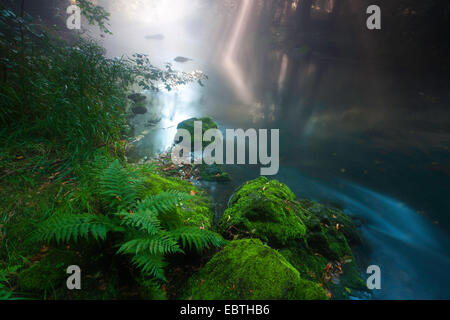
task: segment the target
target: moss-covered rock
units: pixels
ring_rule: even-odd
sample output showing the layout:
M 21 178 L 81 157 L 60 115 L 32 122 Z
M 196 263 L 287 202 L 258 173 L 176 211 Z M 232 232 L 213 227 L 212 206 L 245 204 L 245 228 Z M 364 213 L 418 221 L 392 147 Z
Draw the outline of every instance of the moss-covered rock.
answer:
M 303 239 L 306 233 L 306 227 L 299 216 L 298 210 L 298 206 L 295 202 L 295 196 L 287 186 L 275 180 L 270 181 L 264 177 L 259 178 L 248 182 L 241 187 L 231 198 L 227 209 L 219 222 L 220 229 L 225 235 L 231 228 L 241 234 L 257 237 L 264 241 L 269 241 L 271 244 L 280 245 L 286 244 L 289 240 L 298 240 Z
M 56 249 L 53 249 L 39 261 L 33 264 L 19 273 L 17 279 L 20 290 L 24 292 L 42 292 L 59 288 L 68 276 L 66 272 L 68 266 L 75 264 L 79 261 L 79 259 L 74 252 Z
M 222 166 L 218 164 L 206 165 L 208 164 L 201 164 L 200 167 L 200 176 L 201 180 L 210 181 L 230 181 L 231 179 L 229 174 L 223 170 Z
M 246 300 L 255 299 L 269 300 L 274 299 L 291 299 L 295 300 L 316 299 L 327 299 L 326 291 L 316 283 L 301 278 L 299 272 L 278 252 L 263 244 L 258 239 L 234 240 L 217 254 L 196 274 L 189 280 L 186 288 L 185 299 L 205 300 L 218 299 L 242 299 Z
M 141 275 L 136 279 L 139 286 L 139 291 L 140 297 L 141 297 L 146 300 L 167 300 L 167 296 L 166 294 L 161 288 L 159 283 L 153 279 L 147 279 Z

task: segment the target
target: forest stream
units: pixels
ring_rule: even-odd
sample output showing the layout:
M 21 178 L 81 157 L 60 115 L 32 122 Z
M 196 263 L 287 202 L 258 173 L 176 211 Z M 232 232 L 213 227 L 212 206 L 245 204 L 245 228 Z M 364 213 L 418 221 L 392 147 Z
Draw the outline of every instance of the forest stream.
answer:
M 342 208 L 359 223 L 366 246 L 360 253 L 363 269 L 370 265 L 379 265 L 383 273 L 382 289 L 374 291 L 374 297 L 381 299 L 429 299 L 450 297 L 445 285 L 450 279 L 447 271 L 450 267 L 448 230 L 450 226 L 449 216 L 443 208 L 449 208 L 450 176 L 442 174 L 449 147 L 442 147 L 449 138 L 438 131 L 450 111 L 441 107 L 450 100 L 447 92 L 429 92 L 421 80 L 400 74 L 381 64 L 372 64 L 356 59 L 340 59 L 317 52 L 296 55 L 282 49 L 267 48 L 265 42 L 252 29 L 256 19 L 250 4 L 230 13 L 221 12 L 214 4 L 204 5 L 192 0 L 178 0 L 171 6 L 162 1 L 144 8 L 125 7 L 125 0 L 105 6 L 111 13 L 113 36 L 101 40 L 111 58 L 137 52 L 149 54 L 152 63 L 161 66 L 170 61 L 180 71 L 202 70 L 210 77 L 203 87 L 193 84 L 167 92 L 146 92 L 148 113 L 132 118 L 136 147 L 129 157 L 138 160 L 164 152 L 172 143 L 178 123 L 192 117 L 211 116 L 222 131 L 228 128 L 280 128 L 280 171 L 274 178 L 288 185 L 299 198 L 308 198 Z M 202 182 L 217 201 L 216 214 L 220 216 L 226 208 L 229 197 L 242 183 L 259 176 L 259 166 L 224 166 L 233 179 L 229 182 Z M 422 106 L 434 95 L 440 95 L 441 103 L 428 108 Z M 173 60 L 179 55 L 193 60 L 178 62 Z M 433 117 L 437 110 L 446 116 Z M 405 111 L 414 107 L 414 116 Z

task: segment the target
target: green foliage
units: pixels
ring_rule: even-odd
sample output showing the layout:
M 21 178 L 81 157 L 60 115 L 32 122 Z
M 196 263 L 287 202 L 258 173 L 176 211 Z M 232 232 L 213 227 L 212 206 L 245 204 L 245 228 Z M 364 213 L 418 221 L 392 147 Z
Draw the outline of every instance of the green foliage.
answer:
M 72 213 L 64 213 L 53 215 L 38 225 L 36 231 L 36 237 L 40 240 L 49 242 L 53 240 L 57 243 L 75 242 L 92 236 L 96 241 L 105 240 L 111 232 L 121 234 L 115 245 L 118 247 L 117 253 L 131 256 L 132 262 L 141 269 L 141 271 L 159 280 L 165 280 L 164 271 L 165 262 L 164 257 L 170 255 L 184 252 L 182 248 L 201 250 L 212 247 L 221 247 L 225 241 L 216 233 L 196 227 L 179 225 L 174 228 L 168 223 L 172 213 L 176 213 L 182 202 L 191 198 L 188 194 L 177 191 L 169 191 L 144 197 L 141 201 L 143 181 L 134 171 L 127 170 L 117 160 L 100 170 L 94 169 L 98 183 L 99 195 L 103 203 L 108 203 L 106 211 L 102 214 Z
M 143 184 L 136 174 L 128 172 L 121 166 L 119 161 L 115 159 L 110 166 L 100 172 L 99 177 L 99 187 L 101 199 L 112 209 L 117 208 L 119 211 L 130 207 L 139 199 L 140 193 L 142 193 Z
M 51 240 L 55 240 L 57 244 L 64 243 L 71 241 L 76 242 L 82 238 L 86 239 L 90 236 L 94 237 L 97 240 L 105 240 L 108 231 L 114 228 L 113 222 L 108 220 L 108 218 L 103 216 L 90 214 L 57 214 L 40 223 L 38 226 L 37 234 L 40 240 L 49 242 Z

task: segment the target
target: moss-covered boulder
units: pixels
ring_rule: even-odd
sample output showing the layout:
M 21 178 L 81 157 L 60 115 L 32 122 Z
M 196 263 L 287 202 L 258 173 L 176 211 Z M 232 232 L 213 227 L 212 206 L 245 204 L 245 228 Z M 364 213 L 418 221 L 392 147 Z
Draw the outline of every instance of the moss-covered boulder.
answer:
M 341 299 L 346 298 L 351 291 L 366 290 L 350 245 L 355 246 L 361 243 L 360 235 L 355 225 L 347 215 L 339 209 L 325 206 L 310 200 L 298 200 L 288 187 L 278 181 L 262 177 L 243 184 L 230 198 L 228 207 L 219 221 L 220 230 L 224 236 L 230 239 L 245 238 L 259 238 L 280 252 L 300 273 L 303 278 L 320 283 L 331 290 L 333 297 Z
M 137 115 L 138 114 L 142 115 L 143 114 L 147 113 L 148 110 L 147 110 L 145 101 L 139 101 L 141 102 L 134 103 L 131 108 L 132 112 Z
M 280 245 L 286 244 L 290 240 L 298 240 L 303 239 L 306 233 L 306 227 L 302 220 L 298 212 L 298 206 L 295 202 L 295 196 L 287 186 L 276 180 L 268 180 L 265 176 L 245 183 L 230 199 L 229 204 L 219 223 L 220 229 L 225 235 L 230 232 L 256 237 L 271 244 Z
M 257 239 L 234 240 L 218 253 L 198 272 L 188 281 L 184 298 L 197 300 L 228 299 L 258 300 L 289 299 L 295 300 L 316 299 L 328 299 L 325 290 L 318 284 L 301 278 L 299 273 L 281 254 L 267 246 Z

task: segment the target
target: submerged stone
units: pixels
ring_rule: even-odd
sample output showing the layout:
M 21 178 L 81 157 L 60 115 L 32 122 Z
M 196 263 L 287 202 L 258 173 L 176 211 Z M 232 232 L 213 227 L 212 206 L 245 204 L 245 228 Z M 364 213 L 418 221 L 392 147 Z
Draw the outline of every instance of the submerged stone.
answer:
M 186 289 L 184 298 L 198 300 L 226 299 L 259 300 L 286 299 L 298 300 L 315 299 L 327 299 L 326 291 L 316 283 L 302 279 L 298 271 L 281 255 L 276 251 L 265 245 L 258 239 L 234 240 L 226 246 L 209 261 L 199 272 L 189 279 Z

